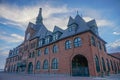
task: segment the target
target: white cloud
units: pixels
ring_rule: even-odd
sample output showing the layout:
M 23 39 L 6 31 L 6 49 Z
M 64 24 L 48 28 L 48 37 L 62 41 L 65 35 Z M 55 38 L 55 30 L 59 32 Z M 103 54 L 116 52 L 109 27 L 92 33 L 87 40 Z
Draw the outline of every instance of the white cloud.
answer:
M 1 3 L 0 8 L 0 17 L 7 19 L 9 21 L 4 22 L 0 22 L 1 23 L 8 25 L 10 24 L 11 25 L 18 26 L 15 28 L 18 28 L 24 30 L 25 30 L 27 26 L 29 21 L 34 22 L 35 22 L 35 20 L 38 14 L 39 8 L 42 7 L 43 9 L 43 18 L 45 26 L 52 31 L 52 30 L 55 24 L 56 25 L 57 25 L 62 28 L 65 29 L 69 17 L 67 16 L 70 16 L 70 13 L 75 13 L 76 10 L 78 10 L 84 14 L 86 16 L 82 17 L 86 20 L 84 21 L 88 21 L 95 18 L 97 23 L 98 27 L 106 26 L 110 27 L 108 26 L 113 26 L 113 22 L 112 22 L 108 20 L 103 18 L 101 19 L 102 16 L 100 11 L 98 10 L 87 8 L 69 8 L 67 7 L 69 6 L 65 5 L 54 7 L 49 4 L 41 4 L 33 6 L 29 6 L 23 7 L 22 8 L 14 5 L 13 6 L 7 5 L 4 4 L 3 6 Z M 55 17 L 54 15 L 58 14 L 57 15 L 61 14 L 61 17 Z
M 7 25 L 14 25 L 18 27 L 19 27 L 19 29 L 25 30 L 25 28 L 26 28 L 29 21 L 35 22 L 36 16 L 37 18 L 39 8 L 42 7 L 43 7 L 44 11 L 43 9 L 43 16 L 45 24 L 46 25 L 48 26 L 48 27 L 53 28 L 53 25 L 49 25 L 49 27 L 48 25 L 49 24 L 51 24 L 58 25 L 56 24 L 55 24 L 57 21 L 58 24 L 59 25 L 58 21 L 61 21 L 59 22 L 64 24 L 64 22 L 62 18 L 64 17 L 59 17 L 59 19 L 58 19 L 54 17 L 53 16 L 52 18 L 53 14 L 58 14 L 69 13 L 72 11 L 68 9 L 66 5 L 61 7 L 62 6 L 58 7 L 52 7 L 52 6 L 48 4 L 46 5 L 40 5 L 32 6 L 28 6 L 21 8 L 16 6 L 4 5 L 0 5 L 0 12 L 1 10 L 0 15 L 0 17 L 7 19 L 9 21 L 4 22 L 0 22 L 1 23 Z M 46 24 L 46 20 L 48 21 Z M 51 22 L 53 23 L 49 23 L 50 22 Z M 63 22 L 61 22 L 62 20 Z
M 114 35 L 120 35 L 120 32 L 113 32 Z
M 110 42 L 107 46 L 108 50 L 108 52 L 120 52 L 120 39 L 119 39 L 115 41 L 111 43 Z
M 100 27 L 110 27 L 114 26 L 114 23 L 108 20 L 104 19 L 98 19 L 97 21 L 97 25 Z
M 0 34 L 0 40 L 2 40 L 8 42 L 14 42 L 12 43 L 20 42 L 24 40 L 24 37 L 17 34 L 12 34 L 8 35 L 10 34 L 5 35 L 7 34 L 3 35 L 5 34 Z

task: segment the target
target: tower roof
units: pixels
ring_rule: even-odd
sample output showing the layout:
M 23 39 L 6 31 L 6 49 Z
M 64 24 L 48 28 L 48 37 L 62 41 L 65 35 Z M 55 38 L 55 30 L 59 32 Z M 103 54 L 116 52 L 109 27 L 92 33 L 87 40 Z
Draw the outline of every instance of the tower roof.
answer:
M 36 20 L 36 24 L 38 25 L 39 24 L 43 24 L 42 20 L 43 22 L 42 13 L 42 8 L 39 8 L 39 12 L 37 17 Z

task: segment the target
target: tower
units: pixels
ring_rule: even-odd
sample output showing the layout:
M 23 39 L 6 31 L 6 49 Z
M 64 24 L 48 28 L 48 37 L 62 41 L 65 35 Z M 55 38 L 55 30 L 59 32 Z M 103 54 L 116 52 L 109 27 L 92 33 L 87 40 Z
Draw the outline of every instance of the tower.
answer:
M 37 25 L 42 24 L 43 24 L 42 20 L 43 22 L 42 13 L 42 8 L 39 8 L 39 13 L 36 19 L 36 23 Z

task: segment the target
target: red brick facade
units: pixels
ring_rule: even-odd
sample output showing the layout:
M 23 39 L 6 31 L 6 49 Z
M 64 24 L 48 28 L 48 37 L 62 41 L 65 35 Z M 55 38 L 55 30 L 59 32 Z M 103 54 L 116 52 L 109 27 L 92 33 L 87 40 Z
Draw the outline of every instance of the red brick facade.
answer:
M 57 74 L 65 74 L 79 76 L 96 76 L 107 75 L 109 72 L 110 74 L 119 73 L 120 71 L 120 59 L 117 58 L 107 54 L 105 47 L 105 43 L 107 43 L 98 36 L 91 31 L 90 30 L 81 32 L 55 41 L 43 46 L 39 47 L 38 46 L 39 39 L 38 37 L 30 39 L 31 40 L 26 40 L 26 38 L 28 31 L 31 35 L 29 36 L 32 37 L 35 33 L 35 31 L 31 28 L 28 25 L 27 31 L 26 29 L 25 41 L 14 50 L 19 52 L 12 56 L 9 56 L 6 60 L 5 71 L 8 72 L 15 72 L 34 73 L 38 73 Z M 74 42 L 75 38 L 80 38 L 80 42 L 79 46 L 75 47 L 75 44 L 77 43 Z M 70 46 L 72 46 L 68 49 L 65 48 L 66 46 L 65 42 L 68 40 L 71 41 Z M 58 49 L 56 53 L 53 52 L 53 46 L 56 45 L 57 45 L 57 49 Z M 94 37 L 95 41 L 95 45 L 93 45 L 91 41 L 91 37 Z M 45 54 L 45 48 L 48 48 L 48 54 Z M 35 68 L 37 67 L 37 60 L 38 62 L 39 60 L 40 64 L 38 67 L 39 69 Z M 56 63 L 52 63 L 53 59 L 56 59 L 57 61 Z M 39 56 L 38 57 L 38 53 L 39 49 L 41 52 Z M 46 59 L 47 61 L 44 66 L 44 60 L 45 61 Z M 106 66 L 104 67 L 103 68 L 103 63 Z M 100 43 L 100 47 L 99 45 L 98 43 Z M 98 63 L 96 62 L 98 59 Z M 48 66 L 46 67 L 45 67 L 46 65 Z M 29 24 L 31 24 L 30 22 Z M 102 59 L 103 57 L 103 61 Z M 46 64 L 48 63 L 48 65 Z

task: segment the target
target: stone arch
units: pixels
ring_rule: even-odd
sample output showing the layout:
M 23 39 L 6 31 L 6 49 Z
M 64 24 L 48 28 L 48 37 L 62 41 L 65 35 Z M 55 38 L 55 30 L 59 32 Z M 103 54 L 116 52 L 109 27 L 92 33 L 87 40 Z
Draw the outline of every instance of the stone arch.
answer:
M 89 70 L 88 65 L 88 61 L 86 57 L 80 54 L 76 54 L 78 55 L 74 55 L 72 58 L 71 62 L 72 66 L 71 64 L 72 68 L 71 66 L 72 70 L 71 68 L 72 72 L 72 76 L 89 76 Z

